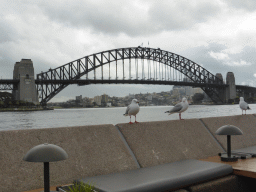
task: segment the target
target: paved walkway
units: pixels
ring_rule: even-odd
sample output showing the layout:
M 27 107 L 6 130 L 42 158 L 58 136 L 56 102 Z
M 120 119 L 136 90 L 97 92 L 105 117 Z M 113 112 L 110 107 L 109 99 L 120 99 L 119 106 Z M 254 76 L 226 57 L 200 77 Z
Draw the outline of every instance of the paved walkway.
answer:
M 26 192 L 44 192 L 44 188 L 39 188 L 41 189 L 37 189 L 29 191 L 23 191 Z M 54 187 L 50 187 L 50 191 L 56 191 L 56 186 L 52 186 Z

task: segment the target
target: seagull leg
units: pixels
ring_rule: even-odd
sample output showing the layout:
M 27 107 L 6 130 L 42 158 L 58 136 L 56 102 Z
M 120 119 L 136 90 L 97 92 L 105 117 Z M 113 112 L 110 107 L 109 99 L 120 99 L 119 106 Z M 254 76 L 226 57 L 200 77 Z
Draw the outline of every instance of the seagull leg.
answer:
M 245 111 L 245 116 L 246 114 L 246 109 Z
M 129 124 L 133 124 L 131 121 L 131 117 L 130 115 L 130 120 Z
M 136 121 L 136 114 L 135 116 L 135 123 L 140 123 Z
M 185 119 L 181 119 L 181 113 L 179 113 L 179 116 L 180 120 L 184 120 Z

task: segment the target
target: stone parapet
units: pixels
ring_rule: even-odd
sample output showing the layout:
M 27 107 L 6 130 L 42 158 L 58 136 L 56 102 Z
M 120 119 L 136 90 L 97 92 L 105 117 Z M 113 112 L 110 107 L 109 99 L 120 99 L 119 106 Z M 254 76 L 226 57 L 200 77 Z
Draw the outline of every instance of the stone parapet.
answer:
M 225 149 L 227 149 L 227 137 L 223 135 L 216 135 L 215 133 L 217 129 L 224 125 L 232 125 L 236 126 L 242 130 L 243 134 L 243 135 L 232 136 L 231 139 L 231 144 L 232 150 L 239 149 L 256 145 L 256 126 L 255 128 L 256 122 L 256 117 L 253 115 L 239 115 L 235 116 L 217 117 L 206 118 L 203 118 L 202 120 L 207 128 L 209 129 L 212 134 L 218 141 L 222 146 Z
M 117 125 L 124 136 L 127 142 L 131 149 L 134 153 L 141 167 L 146 167 L 153 166 L 161 164 L 168 163 L 185 159 L 200 159 L 216 155 L 222 150 L 217 143 L 212 137 L 209 132 L 205 129 L 204 125 L 197 119 L 190 119 L 186 120 L 161 121 L 157 122 L 145 122 L 137 124 L 132 125 L 126 124 L 119 124 Z
M 69 156 L 67 160 L 50 163 L 50 181 L 51 185 L 57 185 L 71 183 L 75 179 L 91 176 L 136 169 L 137 167 L 129 152 L 128 152 L 117 131 L 115 125 L 101 125 L 97 126 L 70 127 L 64 128 L 34 129 L 7 131 L 0 131 L 0 144 L 1 148 L 0 155 L 0 191 L 5 192 L 10 191 L 15 192 L 19 192 L 43 187 L 43 163 L 37 163 L 27 162 L 22 160 L 25 154 L 33 147 L 40 144 L 47 143 L 58 145 L 66 151 Z

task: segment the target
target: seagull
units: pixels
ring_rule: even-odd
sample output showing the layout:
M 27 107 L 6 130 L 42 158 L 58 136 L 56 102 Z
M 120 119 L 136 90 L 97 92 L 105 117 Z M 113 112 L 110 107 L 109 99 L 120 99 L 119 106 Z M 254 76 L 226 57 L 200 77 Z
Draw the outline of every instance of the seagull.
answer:
M 240 97 L 240 100 L 239 105 L 242 110 L 242 116 L 243 114 L 243 110 L 245 110 L 245 116 L 246 114 L 246 110 L 250 110 L 250 109 L 247 103 L 245 102 L 243 97 Z
M 125 113 L 124 116 L 130 116 L 130 120 L 129 124 L 133 124 L 131 121 L 131 117 L 132 115 L 135 116 L 135 123 L 139 123 L 136 121 L 136 116 L 140 109 L 138 103 L 139 103 L 137 99 L 133 99 L 130 105 L 128 105 Z
M 165 112 L 165 113 L 169 113 L 169 115 L 173 114 L 174 113 L 179 113 L 179 116 L 180 120 L 184 120 L 182 119 L 181 118 L 181 113 L 187 110 L 189 105 L 186 98 L 185 97 L 181 100 L 183 101 L 177 104 L 170 110 Z

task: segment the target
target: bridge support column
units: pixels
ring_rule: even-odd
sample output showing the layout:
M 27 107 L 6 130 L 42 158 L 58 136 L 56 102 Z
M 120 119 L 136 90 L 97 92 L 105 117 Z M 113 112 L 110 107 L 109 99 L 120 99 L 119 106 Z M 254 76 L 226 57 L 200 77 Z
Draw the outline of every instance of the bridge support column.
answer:
M 220 88 L 222 89 L 218 89 L 219 96 L 223 102 L 226 102 L 226 89 L 224 88 Z M 216 73 L 216 77 L 218 77 L 223 83 L 223 77 L 221 73 Z
M 20 81 L 18 85 L 18 89 L 17 90 L 13 90 L 13 95 L 16 100 L 21 100 L 29 102 L 33 102 L 35 104 L 39 104 L 39 102 L 36 89 L 34 76 L 34 72 L 33 61 L 32 63 L 31 59 L 23 59 L 19 62 L 16 62 L 14 66 L 13 75 L 13 79 L 19 79 Z
M 236 97 L 236 89 L 235 80 L 234 73 L 232 72 L 228 72 L 226 76 L 226 84 L 230 85 L 226 88 L 226 102 L 227 102 L 231 99 L 235 99 Z
M 243 96 L 245 100 L 249 99 L 251 94 L 248 92 L 244 92 L 244 96 Z

